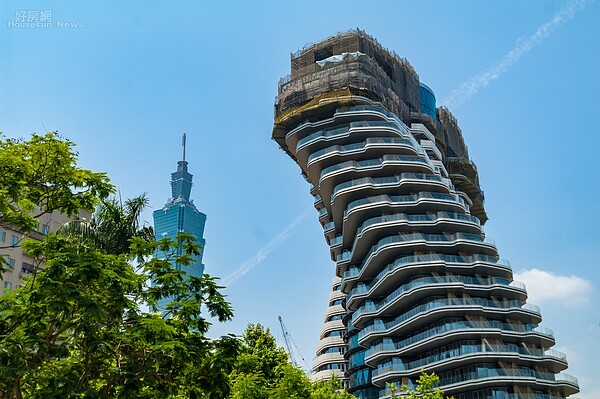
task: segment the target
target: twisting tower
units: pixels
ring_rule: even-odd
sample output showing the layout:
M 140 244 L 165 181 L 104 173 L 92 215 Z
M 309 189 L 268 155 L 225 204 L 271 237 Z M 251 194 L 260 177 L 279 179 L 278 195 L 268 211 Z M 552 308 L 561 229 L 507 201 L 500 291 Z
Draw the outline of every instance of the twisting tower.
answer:
M 541 316 L 538 307 L 526 303 L 527 295 L 524 285 L 513 280 L 510 265 L 500 259 L 495 245 L 484 236 L 481 225 L 487 220 L 475 165 L 471 162 L 456 120 L 445 108 L 436 108 L 434 93 L 418 79 L 410 63 L 381 47 L 377 41 L 360 31 L 347 31 L 305 48 L 291 56 L 291 75 L 279 81 L 273 138 L 300 167 L 311 188 L 319 215 L 344 296 L 345 370 L 349 391 L 361 398 L 389 398 L 386 382 L 413 384 L 422 369 L 438 373 L 443 391 L 457 399 L 506 398 L 556 399 L 578 392 L 577 380 L 560 372 L 568 367 L 565 355 L 549 348 L 555 344 L 552 331 L 540 326 Z

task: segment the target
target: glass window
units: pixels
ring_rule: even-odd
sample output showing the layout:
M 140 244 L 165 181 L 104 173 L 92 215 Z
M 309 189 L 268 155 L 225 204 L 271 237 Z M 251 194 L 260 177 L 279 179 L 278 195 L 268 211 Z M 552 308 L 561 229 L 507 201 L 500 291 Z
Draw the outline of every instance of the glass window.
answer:
M 35 266 L 32 264 L 26 262 L 22 262 L 22 268 L 21 273 L 31 275 L 33 275 L 35 271 Z
M 15 259 L 8 257 L 6 260 L 7 264 L 8 264 L 10 269 L 13 269 L 15 264 Z
M 4 288 L 7 289 L 12 289 L 12 283 L 10 282 L 4 282 Z
M 48 235 L 49 233 L 49 225 L 45 224 L 44 223 L 41 227 L 41 228 L 40 232 L 44 235 Z
M 5 242 L 6 238 L 6 232 L 4 231 L 0 231 L 0 242 Z
M 11 235 L 11 245 L 14 246 L 18 245 L 19 241 L 19 237 L 15 235 Z

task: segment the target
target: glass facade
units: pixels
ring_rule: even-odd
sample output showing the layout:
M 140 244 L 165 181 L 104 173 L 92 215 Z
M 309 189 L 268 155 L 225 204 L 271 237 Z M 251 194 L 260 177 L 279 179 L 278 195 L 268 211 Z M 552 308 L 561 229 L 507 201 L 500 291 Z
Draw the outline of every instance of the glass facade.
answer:
M 203 237 L 206 219 L 206 215 L 198 210 L 190 199 L 193 175 L 188 172 L 188 162 L 183 159 L 178 162 L 177 170 L 171 174 L 171 188 L 172 196 L 163 207 L 153 212 L 155 236 L 157 240 L 164 238 L 168 238 L 175 239 L 179 232 L 191 233 L 197 240 L 201 247 L 199 255 L 194 258 L 194 262 L 185 270 L 187 274 L 198 277 L 202 276 L 204 272 L 204 265 L 202 262 L 205 240 Z M 168 303 L 170 299 L 165 299 L 160 302 L 158 311 L 162 311 Z M 183 148 L 183 158 L 185 158 L 185 137 L 184 135 Z M 164 257 L 164 253 L 159 252 L 155 255 L 159 258 Z M 173 264 L 173 268 L 181 269 L 181 265 Z
M 420 82 L 421 112 L 430 116 L 436 121 L 436 100 L 434 92 L 426 85 Z

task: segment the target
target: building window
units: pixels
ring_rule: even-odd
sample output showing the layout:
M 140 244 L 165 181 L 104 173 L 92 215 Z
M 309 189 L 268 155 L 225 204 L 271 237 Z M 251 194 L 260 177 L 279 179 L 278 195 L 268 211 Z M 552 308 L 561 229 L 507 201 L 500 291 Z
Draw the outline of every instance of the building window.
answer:
M 5 242 L 6 238 L 6 232 L 4 231 L 0 231 L 0 242 Z
M 11 270 L 14 268 L 15 263 L 15 259 L 8 257 L 6 260 L 6 262 Z
M 4 289 L 12 289 L 12 283 L 10 282 L 4 282 Z
M 44 235 L 48 235 L 49 233 L 49 225 L 45 224 L 44 223 L 41 227 L 41 228 L 40 232 Z
M 21 273 L 24 274 L 29 275 L 33 275 L 35 271 L 35 266 L 32 264 L 26 262 L 22 262 L 22 268 Z
M 18 245 L 19 241 L 19 237 L 15 235 L 11 235 L 11 245 L 14 246 Z

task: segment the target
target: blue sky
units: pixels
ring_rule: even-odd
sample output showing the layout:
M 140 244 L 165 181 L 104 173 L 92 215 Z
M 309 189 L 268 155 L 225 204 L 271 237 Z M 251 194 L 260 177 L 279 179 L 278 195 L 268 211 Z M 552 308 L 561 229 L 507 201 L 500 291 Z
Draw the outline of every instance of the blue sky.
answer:
M 600 248 L 600 181 L 598 125 L 594 118 L 600 114 L 600 25 L 600 3 L 591 1 L 371 1 L 233 2 L 61 1 L 47 2 L 3 0 L 0 4 L 0 131 L 11 137 L 27 137 L 30 133 L 56 130 L 76 142 L 82 166 L 108 173 L 125 198 L 147 192 L 154 210 L 169 198 L 169 179 L 178 159 L 181 132 L 188 133 L 188 163 L 195 180 L 192 196 L 197 206 L 207 214 L 205 261 L 207 273 L 230 279 L 226 291 L 237 313 L 233 322 L 214 327 L 212 334 L 240 333 L 247 323 L 263 323 L 278 336 L 277 315 L 281 315 L 308 364 L 312 362 L 334 271 L 307 185 L 295 164 L 270 139 L 277 80 L 288 73 L 290 53 L 339 31 L 359 27 L 411 62 L 422 80 L 435 91 L 440 104 L 466 82 L 478 82 L 478 90 L 452 109 L 461 126 L 472 158 L 478 166 L 490 219 L 484 230 L 495 240 L 502 257 L 511 260 L 517 278 L 528 284 L 531 302 L 541 306 L 545 326 L 555 329 L 557 348 L 569 354 L 569 373 L 579 378 L 582 398 L 600 399 L 600 373 L 596 367 L 600 352 L 600 263 L 597 253 Z M 51 27 L 23 28 L 12 25 L 21 11 L 51 12 Z M 559 14 L 571 5 L 576 10 L 570 15 Z M 487 72 L 495 79 L 477 79 Z M 151 208 L 144 217 L 151 223 Z

